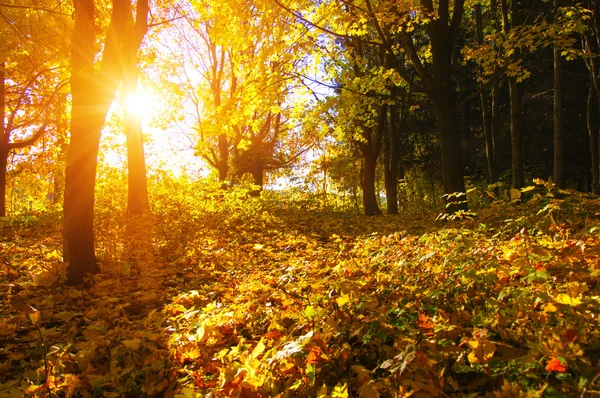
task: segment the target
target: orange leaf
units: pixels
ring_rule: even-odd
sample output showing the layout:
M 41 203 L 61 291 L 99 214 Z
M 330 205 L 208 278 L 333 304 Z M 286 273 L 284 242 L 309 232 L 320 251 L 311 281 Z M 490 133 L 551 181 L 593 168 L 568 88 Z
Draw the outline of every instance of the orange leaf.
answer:
M 321 360 L 322 360 L 320 348 L 316 347 L 312 347 L 308 355 L 307 360 L 307 364 L 316 364 Z
M 547 371 L 566 372 L 567 368 L 567 364 L 565 360 L 563 365 L 563 362 L 559 358 L 552 356 L 550 360 L 547 364 L 545 368 Z
M 267 339 L 277 339 L 283 336 L 283 333 L 277 330 L 274 330 L 267 332 L 264 337 Z

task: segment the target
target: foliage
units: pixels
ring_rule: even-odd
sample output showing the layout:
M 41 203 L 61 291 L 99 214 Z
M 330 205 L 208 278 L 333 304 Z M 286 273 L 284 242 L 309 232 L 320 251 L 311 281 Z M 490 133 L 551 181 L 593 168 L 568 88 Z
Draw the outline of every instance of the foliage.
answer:
M 1 364 L 0 387 L 4 395 L 82 394 L 86 396 L 273 396 L 426 396 L 484 394 L 491 396 L 539 395 L 571 396 L 598 389 L 598 300 L 600 206 L 595 199 L 582 194 L 534 196 L 520 206 L 499 201 L 479 210 L 476 218 L 434 225 L 435 215 L 407 214 L 400 217 L 370 217 L 297 208 L 282 196 L 261 199 L 249 196 L 250 188 L 225 191 L 214 185 L 159 175 L 153 189 L 156 258 L 134 275 L 112 268 L 92 278 L 89 289 L 66 287 L 48 276 L 59 271 L 59 220 L 51 217 L 18 221 L 2 226 L 6 238 L 2 243 L 3 288 L 7 289 L 0 315 Z M 99 242 L 115 241 L 101 218 L 113 216 L 99 210 Z M 124 220 L 112 219 L 105 224 L 124 229 Z M 112 205 L 99 193 L 101 207 Z M 126 253 L 115 261 L 125 264 Z

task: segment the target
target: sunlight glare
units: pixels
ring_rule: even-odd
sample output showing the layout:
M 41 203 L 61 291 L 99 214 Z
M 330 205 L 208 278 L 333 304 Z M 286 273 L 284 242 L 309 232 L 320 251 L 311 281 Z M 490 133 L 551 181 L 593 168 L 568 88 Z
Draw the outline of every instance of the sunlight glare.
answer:
M 135 92 L 126 95 L 124 103 L 124 107 L 135 115 L 142 117 L 149 117 L 152 113 L 153 103 L 152 99 L 150 95 L 145 95 L 139 92 Z

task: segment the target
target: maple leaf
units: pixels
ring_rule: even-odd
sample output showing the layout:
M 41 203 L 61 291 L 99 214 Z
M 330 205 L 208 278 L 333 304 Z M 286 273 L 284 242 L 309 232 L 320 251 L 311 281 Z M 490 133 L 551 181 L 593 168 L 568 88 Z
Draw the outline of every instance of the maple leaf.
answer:
M 565 359 L 564 358 L 560 358 L 553 356 L 551 356 L 549 361 L 547 363 L 545 369 L 548 371 L 553 371 L 561 373 L 563 373 L 567 371 L 567 363 Z

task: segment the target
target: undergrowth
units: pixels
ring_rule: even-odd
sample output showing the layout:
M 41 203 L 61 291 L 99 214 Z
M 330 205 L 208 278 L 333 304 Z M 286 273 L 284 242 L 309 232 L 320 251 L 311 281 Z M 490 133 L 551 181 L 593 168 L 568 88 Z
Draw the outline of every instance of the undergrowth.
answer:
M 0 396 L 48 396 L 120 397 L 157 396 L 261 396 L 378 397 L 428 396 L 553 397 L 600 393 L 600 338 L 598 320 L 600 309 L 600 207 L 597 198 L 574 193 L 560 199 L 533 195 L 520 203 L 491 202 L 473 217 L 435 222 L 436 214 L 367 217 L 268 198 L 253 198 L 243 189 L 230 192 L 170 180 L 171 187 L 153 195 L 152 221 L 130 229 L 112 213 L 99 211 L 98 230 L 98 253 L 109 253 L 103 261 L 119 265 L 137 257 L 138 273 L 124 266 L 108 266 L 83 289 L 61 285 L 60 219 L 17 221 L 3 225 L 7 238 L 1 242 L 3 270 L 1 288 L 9 292 L 3 299 L 0 314 Z M 134 243 L 137 235 L 146 247 L 141 254 Z

